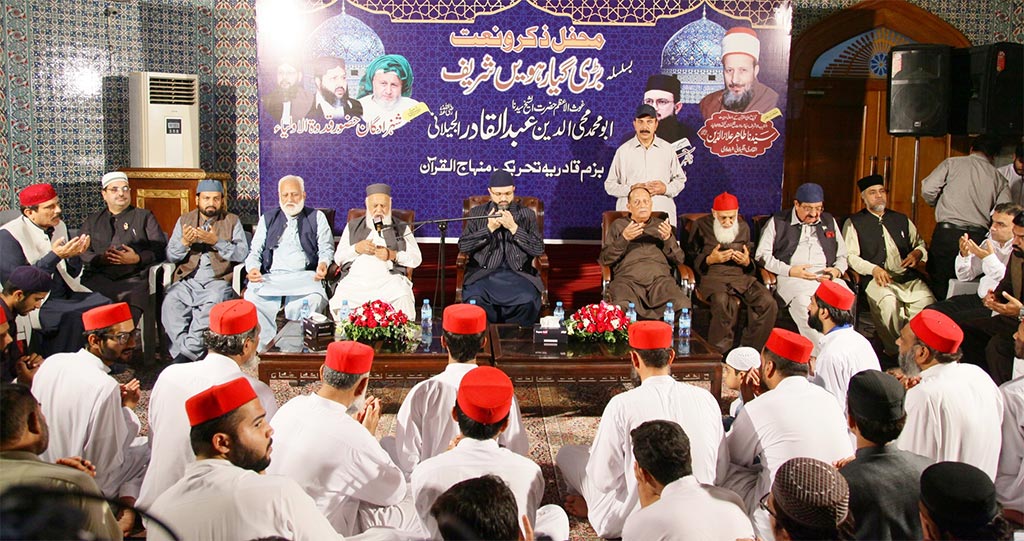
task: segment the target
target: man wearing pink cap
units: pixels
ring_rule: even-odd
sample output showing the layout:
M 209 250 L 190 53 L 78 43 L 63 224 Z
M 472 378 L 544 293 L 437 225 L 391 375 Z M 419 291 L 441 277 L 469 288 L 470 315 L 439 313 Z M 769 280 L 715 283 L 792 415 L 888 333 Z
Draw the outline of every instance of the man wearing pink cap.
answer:
M 461 435 L 454 441 L 450 450 L 420 463 L 413 471 L 411 478 L 412 491 L 416 510 L 434 539 L 439 537 L 437 523 L 429 512 L 436 499 L 452 486 L 462 481 L 490 474 L 496 475 L 507 483 L 515 496 L 519 517 L 526 516 L 538 535 L 548 535 L 551 539 L 566 540 L 569 534 L 568 518 L 564 510 L 555 505 L 540 506 L 545 484 L 540 467 L 530 459 L 499 446 L 496 437 L 507 427 L 514 396 L 513 384 L 505 373 L 493 367 L 479 367 L 466 374 L 460 382 L 454 407 L 449 412 L 450 417 L 457 420 Z
M 204 358 L 195 362 L 169 365 L 160 372 L 149 399 L 148 419 L 153 458 L 142 485 L 138 505 L 147 509 L 162 493 L 182 476 L 187 465 L 195 460 L 189 441 L 189 426 L 184 407 L 186 400 L 193 395 L 216 384 L 240 377 L 245 377 L 257 394 L 269 420 L 277 410 L 277 404 L 270 387 L 251 376 L 243 374 L 241 367 L 255 364 L 258 331 L 256 307 L 244 300 L 233 300 L 214 305 L 209 314 L 209 329 L 203 332 L 204 346 L 209 350 Z
M 701 113 L 706 120 L 715 113 L 722 110 L 740 113 L 751 111 L 765 113 L 776 107 L 778 100 L 777 92 L 758 81 L 760 44 L 756 32 L 752 29 L 744 27 L 735 27 L 727 31 L 722 41 L 722 55 L 721 59 L 725 88 L 707 95 L 699 103 Z
M 869 369 L 880 370 L 880 365 L 875 352 L 869 341 L 853 327 L 854 320 L 853 307 L 856 301 L 856 295 L 848 289 L 832 281 L 826 281 L 821 283 L 807 308 L 808 314 L 808 325 L 824 335 L 819 344 L 819 355 L 812 363 L 814 370 L 813 381 L 831 393 L 845 412 L 847 399 L 847 391 L 850 378 L 857 373 Z
M 830 464 L 854 454 L 854 448 L 848 432 L 846 419 L 840 406 L 832 395 L 807 379 L 812 344 L 805 336 L 776 327 L 771 333 L 762 352 L 760 369 L 748 371 L 748 380 L 741 390 L 745 403 L 726 439 L 730 462 L 728 472 L 717 485 L 733 490 L 743 498 L 758 536 L 767 541 L 774 540 L 768 512 L 758 506 L 761 498 L 770 491 L 777 471 L 782 464 L 794 457 L 810 457 Z
M 381 412 L 381 401 L 367 393 L 374 352 L 372 347 L 351 340 L 329 343 L 321 373 L 322 385 L 316 393 L 293 398 L 282 407 L 271 423 L 276 435 L 276 456 L 267 472 L 292 478 L 313 498 L 317 506 L 338 533 L 347 536 L 355 535 L 375 526 L 382 526 L 420 533 L 420 525 L 403 472 L 396 466 L 374 436 Z
M 690 440 L 693 475 L 699 483 L 713 484 L 719 472 L 721 446 L 724 434 L 720 405 L 706 389 L 675 380 L 671 375 L 671 364 L 675 358 L 672 327 L 661 321 L 640 321 L 629 326 L 629 343 L 631 347 L 631 363 L 641 382 L 636 388 L 613 397 L 605 408 L 592 446 L 566 445 L 561 448 L 556 458 L 556 463 L 573 494 L 566 498 L 566 509 L 577 516 L 586 516 L 599 536 L 607 538 L 621 537 L 626 518 L 640 507 L 639 491 L 634 470 L 633 447 L 630 432 L 645 422 L 653 420 L 668 420 L 680 424 Z
M 25 187 L 19 194 L 21 216 L 0 227 L 0 282 L 6 283 L 15 268 L 25 265 L 37 266 L 51 276 L 54 282 L 50 294 L 39 310 L 30 314 L 31 324 L 21 325 L 25 330 L 42 329 L 43 338 L 39 341 L 40 353 L 46 356 L 54 353 L 75 351 L 83 345 L 82 330 L 82 314 L 92 308 L 110 303 L 110 299 L 93 292 L 81 283 L 83 264 L 81 256 L 89 247 L 92 239 L 87 235 L 80 235 L 74 238 L 69 237 L 67 227 L 63 220 L 58 195 L 51 184 L 35 184 Z
M 905 427 L 896 443 L 899 448 L 940 461 L 955 461 L 972 464 L 995 480 L 1002 436 L 1003 398 L 990 377 L 978 366 L 959 362 L 961 355 L 960 346 L 965 334 L 947 315 L 925 308 L 904 327 L 898 340 L 900 366 L 903 371 L 903 383 L 909 387 L 905 401 L 907 416 Z
M 698 292 L 711 306 L 711 321 L 709 331 L 709 342 L 723 352 L 733 349 L 735 330 L 738 326 L 741 307 L 746 306 L 747 323 L 740 340 L 740 345 L 761 349 L 776 321 L 778 305 L 773 296 L 759 280 L 753 256 L 754 245 L 751 241 L 749 226 L 738 214 L 739 202 L 735 195 L 724 191 L 714 199 L 711 215 L 697 219 L 686 250 L 695 254 L 694 265 L 698 278 Z
M 93 308 L 82 316 L 88 344 L 78 352 L 57 354 L 47 358 L 33 378 L 32 391 L 41 404 L 44 415 L 51 423 L 50 445 L 40 458 L 51 463 L 60 457 L 79 456 L 95 465 L 96 470 L 95 481 L 107 498 L 120 498 L 125 504 L 134 504 L 139 492 L 150 454 L 147 438 L 139 436 L 141 424 L 134 410 L 141 395 L 138 379 L 120 385 L 109 374 L 111 364 L 129 360 L 138 338 L 129 307 L 125 302 Z M 131 532 L 135 519 L 134 513 L 125 509 L 117 516 L 125 534 Z

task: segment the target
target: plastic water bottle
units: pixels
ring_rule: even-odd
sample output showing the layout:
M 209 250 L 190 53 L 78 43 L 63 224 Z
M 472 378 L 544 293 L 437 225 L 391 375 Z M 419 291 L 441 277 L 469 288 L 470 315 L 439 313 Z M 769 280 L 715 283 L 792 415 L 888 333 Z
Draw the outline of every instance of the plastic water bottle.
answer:
M 420 313 L 422 336 L 422 341 L 430 341 L 432 334 L 432 308 L 429 299 L 424 298 L 423 301 Z
M 675 313 L 672 302 L 668 302 L 664 311 L 663 315 L 663 319 L 670 327 L 674 327 L 675 323 Z
M 475 305 L 477 304 L 476 299 L 470 299 L 469 302 L 470 305 Z
M 558 301 L 552 313 L 554 317 L 558 318 L 560 324 L 564 323 L 565 315 L 563 306 L 563 302 Z
M 303 299 L 302 306 L 300 310 L 300 320 L 305 320 L 311 316 L 311 308 L 308 299 Z
M 637 314 L 635 308 L 635 304 L 632 302 L 628 303 L 628 308 L 626 314 L 627 319 L 631 323 L 635 323 L 637 320 Z
M 347 300 L 343 300 L 340 308 L 337 314 L 337 319 L 335 323 L 335 336 L 334 334 L 335 341 L 341 341 L 347 339 L 344 327 L 348 322 L 350 311 Z
M 682 308 L 680 313 L 678 335 L 681 338 L 690 338 L 691 334 L 691 314 L 689 308 Z

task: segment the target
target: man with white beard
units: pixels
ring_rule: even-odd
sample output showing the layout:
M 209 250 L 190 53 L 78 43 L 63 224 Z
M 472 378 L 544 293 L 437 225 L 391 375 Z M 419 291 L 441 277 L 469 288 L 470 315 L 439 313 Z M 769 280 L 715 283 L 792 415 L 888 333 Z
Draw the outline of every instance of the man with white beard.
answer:
M 413 72 L 408 60 L 402 55 L 390 54 L 378 57 L 368 65 L 359 85 L 358 94 L 358 102 L 362 105 L 364 118 L 375 132 L 385 134 L 403 126 L 411 119 L 407 114 L 411 116 L 410 109 L 422 103 L 411 97 L 413 82 Z
M 697 220 L 692 230 L 688 251 L 695 255 L 694 264 L 698 279 L 698 294 L 711 305 L 711 320 L 708 341 L 722 352 L 732 349 L 741 306 L 746 305 L 747 323 L 740 340 L 740 345 L 761 349 L 775 323 L 778 309 L 777 303 L 768 290 L 756 277 L 757 269 L 751 254 L 754 248 L 747 223 L 738 214 L 738 198 L 726 191 L 714 199 L 712 213 Z
M 327 301 L 322 283 L 334 254 L 332 230 L 324 214 L 318 210 L 305 205 L 306 197 L 303 178 L 292 175 L 288 175 L 278 180 L 280 207 L 261 215 L 254 234 L 249 254 L 245 261 L 249 283 L 244 298 L 256 306 L 260 322 L 259 351 L 263 351 L 277 331 L 276 316 L 283 303 L 285 316 L 288 320 L 298 320 L 304 302 L 308 302 L 311 311 L 322 311 Z

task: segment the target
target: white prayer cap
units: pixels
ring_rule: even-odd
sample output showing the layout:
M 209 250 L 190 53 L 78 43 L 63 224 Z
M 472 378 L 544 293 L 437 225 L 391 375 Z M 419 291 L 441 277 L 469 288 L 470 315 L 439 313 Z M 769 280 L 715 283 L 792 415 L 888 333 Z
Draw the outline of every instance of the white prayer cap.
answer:
M 755 62 L 759 59 L 760 45 L 759 40 L 756 33 L 753 29 L 744 27 L 735 27 L 727 31 L 722 40 L 722 58 L 730 54 L 739 53 L 746 54 L 754 58 Z
M 757 350 L 751 347 L 738 347 L 729 352 L 724 362 L 736 370 L 743 372 L 759 367 L 761 363 L 760 354 Z
M 106 188 L 110 183 L 117 181 L 123 181 L 128 182 L 128 177 L 124 172 L 116 171 L 112 171 L 114 172 L 109 172 L 103 175 L 101 182 L 102 188 Z

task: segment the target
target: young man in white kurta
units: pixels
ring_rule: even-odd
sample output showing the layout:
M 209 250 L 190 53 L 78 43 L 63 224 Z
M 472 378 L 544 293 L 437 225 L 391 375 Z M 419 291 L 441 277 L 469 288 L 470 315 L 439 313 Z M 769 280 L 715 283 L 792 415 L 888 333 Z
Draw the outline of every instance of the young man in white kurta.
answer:
M 144 480 L 137 505 L 145 510 L 169 487 L 182 478 L 187 465 L 196 460 L 189 439 L 189 423 L 184 406 L 188 398 L 212 386 L 244 376 L 256 392 L 269 420 L 273 417 L 278 408 L 273 393 L 267 385 L 243 373 L 240 368 L 255 359 L 258 336 L 256 308 L 249 301 L 239 300 L 224 301 L 210 309 L 210 329 L 206 331 L 205 347 L 209 349 L 206 357 L 199 361 L 168 365 L 160 374 L 150 395 L 148 412 L 149 436 L 152 449 L 152 459 Z
M 566 445 L 557 453 L 556 462 L 570 488 L 583 497 L 588 519 L 599 536 L 609 538 L 620 537 L 625 519 L 639 507 L 636 478 L 631 473 L 634 461 L 629 433 L 645 421 L 662 419 L 674 421 L 682 427 L 690 438 L 693 476 L 701 483 L 713 484 L 718 471 L 724 431 L 719 404 L 707 390 L 674 380 L 671 375 L 672 349 L 672 327 L 660 321 L 642 321 L 629 326 L 629 340 L 633 367 L 640 376 L 641 386 L 613 397 L 605 408 L 592 446 Z M 575 507 L 580 503 L 576 497 L 569 497 L 566 507 Z
M 734 491 L 742 497 L 759 537 L 769 541 L 774 539 L 768 513 L 758 507 L 759 500 L 769 492 L 776 472 L 783 463 L 794 457 L 811 457 L 830 463 L 855 454 L 842 410 L 832 395 L 807 379 L 807 368 L 812 347 L 809 340 L 795 333 L 776 328 L 772 332 L 762 353 L 762 363 L 759 371 L 751 371 L 752 381 L 758 385 L 766 386 L 768 390 L 747 402 L 734 423 L 726 440 L 731 463 L 728 472 L 718 485 Z
M 868 340 L 853 328 L 854 317 L 852 310 L 856 297 L 852 292 L 832 281 L 827 281 L 820 284 L 808 307 L 810 325 L 824 334 L 819 343 L 819 352 L 814 364 L 814 374 L 813 381 L 831 393 L 845 413 L 849 380 L 856 373 L 867 369 L 880 370 L 879 362 L 873 348 Z
M 49 447 L 39 458 L 50 463 L 61 457 L 79 456 L 93 463 L 96 468 L 95 479 L 105 497 L 137 499 L 150 454 L 146 437 L 139 437 L 141 423 L 132 408 L 123 406 L 122 393 L 133 394 L 138 391 L 128 391 L 109 375 L 109 365 L 115 362 L 125 362 L 122 353 L 129 357 L 135 346 L 134 325 L 126 302 L 95 308 L 83 314 L 83 323 L 88 334 L 86 347 L 74 353 L 60 353 L 47 358 L 33 378 L 32 390 L 51 426 Z M 126 334 L 125 344 L 119 343 L 118 334 Z M 139 382 L 133 381 L 134 390 Z M 129 400 L 126 404 L 135 405 Z
M 449 354 L 449 360 L 444 372 L 417 384 L 409 391 L 398 411 L 394 439 L 386 438 L 382 443 L 406 475 L 410 475 L 416 465 L 449 449 L 450 443 L 460 432 L 458 425 L 450 415 L 451 409 L 455 404 L 459 385 L 466 374 L 477 367 L 476 356 L 485 344 L 486 314 L 478 305 L 456 304 L 445 308 L 443 316 L 444 334 L 441 341 Z M 523 456 L 529 456 L 528 434 L 523 429 L 518 401 L 513 398 L 508 427 L 499 434 L 497 441 L 503 447 Z
M 977 366 L 959 362 L 963 331 L 947 316 L 934 310 L 925 309 L 905 326 L 898 341 L 900 352 L 900 366 L 906 376 L 920 376 L 920 382 L 908 390 L 905 401 L 907 416 L 906 424 L 896 443 L 899 448 L 928 457 L 937 462 L 954 461 L 973 465 L 995 479 L 1002 436 L 1003 397 L 989 375 Z
M 1004 509 L 1018 514 L 1017 521 L 1024 517 L 1024 375 L 1005 383 L 999 387 L 1004 399 L 1004 416 L 1002 426 L 1002 442 L 995 484 L 998 499 L 1003 505 Z
M 310 495 L 338 533 L 348 536 L 357 534 L 373 526 L 389 526 L 410 531 L 419 530 L 419 519 L 414 510 L 403 472 L 395 465 L 374 436 L 380 413 L 380 400 L 366 396 L 374 349 L 361 343 L 344 341 L 329 344 L 321 374 L 322 385 L 315 394 L 293 398 L 283 406 L 271 424 L 275 432 L 275 456 L 267 472 L 292 478 Z

